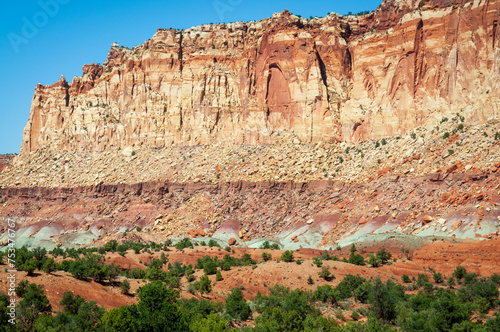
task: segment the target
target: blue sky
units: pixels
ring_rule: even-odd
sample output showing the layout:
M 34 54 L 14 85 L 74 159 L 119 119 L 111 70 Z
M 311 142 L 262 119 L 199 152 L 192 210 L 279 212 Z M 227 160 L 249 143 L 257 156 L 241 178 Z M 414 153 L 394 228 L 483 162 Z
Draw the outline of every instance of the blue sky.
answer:
M 258 20 L 287 9 L 304 17 L 315 16 L 323 16 L 332 11 L 340 14 L 355 13 L 366 10 L 372 11 L 380 4 L 381 0 L 338 1 L 290 0 L 286 1 L 276 0 L 271 1 L 229 0 L 158 1 L 148 0 L 137 1 L 125 0 L 118 1 L 94 0 L 24 0 L 22 1 L 4 1 L 0 15 L 0 68 L 2 75 L 0 82 L 0 154 L 15 152 L 19 152 L 22 139 L 22 132 L 29 116 L 30 106 L 36 84 L 51 84 L 59 80 L 62 73 L 70 83 L 74 76 L 81 76 L 83 64 L 104 62 L 112 42 L 131 47 L 142 43 L 153 35 L 157 28 L 172 28 L 183 29 L 206 23 L 213 23 Z

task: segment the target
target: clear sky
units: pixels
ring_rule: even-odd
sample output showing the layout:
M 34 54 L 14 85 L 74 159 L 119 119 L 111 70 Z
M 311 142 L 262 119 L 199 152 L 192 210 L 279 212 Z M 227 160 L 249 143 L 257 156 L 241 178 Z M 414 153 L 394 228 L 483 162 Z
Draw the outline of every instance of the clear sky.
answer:
M 125 0 L 118 1 L 96 0 L 25 0 L 21 1 L 3 1 L 0 16 L 0 134 L 0 154 L 15 152 L 19 152 L 22 139 L 22 132 L 29 116 L 30 106 L 36 84 L 52 84 L 59 80 L 61 74 L 65 75 L 67 81 L 71 82 L 74 76 L 82 76 L 82 65 L 90 63 L 104 63 L 112 42 L 129 47 L 141 44 L 155 33 L 157 28 L 170 28 L 183 29 L 207 23 L 260 20 L 287 9 L 304 17 L 315 16 L 323 16 L 332 11 L 340 14 L 355 13 L 366 10 L 371 11 L 377 8 L 382 0 L 336 1 L 294 0 L 283 1 L 279 0 L 256 1 L 246 0 L 220 0 L 164 1 L 144 0 L 139 1 Z

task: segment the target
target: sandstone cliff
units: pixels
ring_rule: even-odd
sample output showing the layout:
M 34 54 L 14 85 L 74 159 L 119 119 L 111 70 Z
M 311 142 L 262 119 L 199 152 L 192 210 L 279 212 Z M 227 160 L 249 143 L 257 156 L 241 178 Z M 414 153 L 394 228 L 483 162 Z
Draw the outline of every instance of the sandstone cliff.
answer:
M 87 152 L 138 146 L 157 148 L 176 145 L 198 145 L 221 141 L 239 144 L 267 144 L 272 134 L 287 132 L 303 142 L 356 141 L 402 133 L 421 125 L 433 125 L 445 115 L 463 109 L 470 122 L 480 123 L 499 116 L 499 29 L 500 1 L 433 1 L 387 0 L 375 12 L 362 16 L 342 16 L 335 14 L 309 20 L 284 12 L 258 22 L 205 25 L 181 31 L 160 28 L 148 42 L 130 49 L 113 44 L 104 65 L 84 65 L 82 77 L 75 77 L 69 85 L 64 78 L 50 86 L 37 85 L 33 99 L 29 120 L 24 132 L 21 153 L 25 154 L 42 148 Z

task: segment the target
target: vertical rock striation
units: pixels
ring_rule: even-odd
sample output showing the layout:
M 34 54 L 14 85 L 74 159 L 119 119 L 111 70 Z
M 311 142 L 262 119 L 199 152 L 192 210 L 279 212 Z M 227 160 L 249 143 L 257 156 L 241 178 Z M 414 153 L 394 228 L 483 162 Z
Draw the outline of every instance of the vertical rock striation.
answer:
M 143 44 L 130 49 L 113 44 L 104 65 L 92 64 L 83 66 L 83 77 L 75 77 L 69 85 L 64 78 L 50 86 L 37 85 L 33 99 L 29 120 L 24 132 L 21 153 L 25 154 L 41 148 L 58 149 L 79 152 L 103 151 L 109 148 L 144 146 L 155 148 L 176 145 L 196 145 L 224 141 L 239 144 L 266 144 L 273 133 L 288 132 L 303 142 L 336 141 L 354 141 L 408 132 L 417 126 L 436 123 L 445 115 L 464 108 L 469 120 L 479 123 L 499 116 L 500 49 L 498 38 L 499 32 L 500 1 L 431 1 L 387 0 L 373 13 L 361 16 L 342 16 L 335 14 L 309 20 L 292 15 L 286 10 L 258 22 L 205 25 L 185 30 L 159 29 L 154 36 Z

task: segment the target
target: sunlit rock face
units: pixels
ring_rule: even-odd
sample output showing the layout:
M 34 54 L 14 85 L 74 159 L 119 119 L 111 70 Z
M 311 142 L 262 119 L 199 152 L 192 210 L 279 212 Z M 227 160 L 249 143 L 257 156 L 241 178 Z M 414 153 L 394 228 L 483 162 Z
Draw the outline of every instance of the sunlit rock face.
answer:
M 341 16 L 333 13 L 323 18 L 303 19 L 285 11 L 258 22 L 205 25 L 181 31 L 160 29 L 149 41 L 130 49 L 113 44 L 104 65 L 84 65 L 82 77 L 76 77 L 68 84 L 64 78 L 50 86 L 37 85 L 33 99 L 29 120 L 24 132 L 21 150 L 23 154 L 42 148 L 84 152 L 139 146 L 155 148 L 177 145 L 201 145 L 220 141 L 241 144 L 264 144 L 270 142 L 271 135 L 286 132 L 302 142 L 356 141 L 408 132 L 417 126 L 434 125 L 444 116 L 462 110 L 469 121 L 480 123 L 499 116 L 500 53 L 498 17 L 500 1 L 431 1 L 387 0 L 375 12 L 361 16 Z

